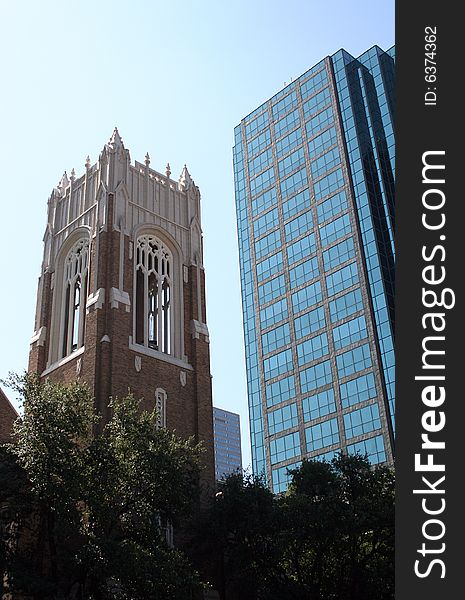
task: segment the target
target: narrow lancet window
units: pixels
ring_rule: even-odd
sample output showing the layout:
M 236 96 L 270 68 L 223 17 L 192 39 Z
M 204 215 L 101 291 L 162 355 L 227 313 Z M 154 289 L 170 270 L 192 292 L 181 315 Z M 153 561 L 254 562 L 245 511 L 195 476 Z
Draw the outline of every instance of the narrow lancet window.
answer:
M 87 298 L 88 253 L 89 249 L 88 240 L 82 239 L 77 242 L 72 248 L 65 259 L 63 287 L 65 291 L 63 298 L 62 327 L 62 357 L 67 356 L 81 347 L 84 342 L 85 310 L 85 306 Z
M 72 352 L 78 348 L 79 340 L 80 309 L 81 297 L 81 282 L 78 278 L 75 283 L 74 290 L 73 320 L 72 341 Z
M 172 254 L 160 240 L 152 235 L 147 234 L 137 238 L 135 274 L 135 307 L 136 311 L 135 320 L 135 335 L 136 343 L 166 353 L 171 353 L 171 339 L 170 288 L 171 284 L 170 275 L 172 267 Z
M 157 419 L 156 423 L 158 428 L 166 427 L 166 408 L 167 394 L 165 390 L 161 388 L 157 388 L 155 394 L 155 408 L 157 415 Z
M 170 353 L 170 288 L 168 280 L 165 278 L 163 282 L 162 289 L 162 341 L 163 347 L 165 352 Z
M 148 291 L 148 343 L 149 347 L 158 350 L 157 322 L 158 314 L 158 284 L 157 279 L 154 273 L 149 274 Z

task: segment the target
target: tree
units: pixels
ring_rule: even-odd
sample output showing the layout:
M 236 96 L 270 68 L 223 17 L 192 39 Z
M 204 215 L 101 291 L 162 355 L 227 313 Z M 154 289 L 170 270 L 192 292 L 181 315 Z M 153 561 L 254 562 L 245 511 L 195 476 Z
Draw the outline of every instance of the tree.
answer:
M 187 521 L 196 523 L 200 448 L 191 441 L 180 441 L 174 434 L 157 426 L 157 414 L 140 411 L 139 404 L 132 396 L 111 401 L 111 420 L 103 426 L 96 417 L 90 392 L 83 384 L 59 385 L 29 375 L 11 378 L 10 384 L 24 397 L 24 416 L 15 426 L 16 442 L 0 448 L 0 572 L 8 574 L 3 580 L 9 591 L 36 600 L 179 600 L 194 598 L 204 585 L 182 549 L 170 547 L 166 534 L 171 525 L 179 532 Z M 190 555 L 196 559 L 197 570 L 211 581 L 223 600 L 279 600 L 290 597 L 299 600 L 390 600 L 394 597 L 393 582 L 394 513 L 394 476 L 388 467 L 372 467 L 366 457 L 341 455 L 330 462 L 306 461 L 290 472 L 291 482 L 287 492 L 274 497 L 261 478 L 237 473 L 223 480 L 198 523 L 197 535 L 190 539 Z
M 283 524 L 283 559 L 293 580 L 297 582 L 300 592 L 294 592 L 294 598 L 312 598 L 324 600 L 370 600 L 374 597 L 387 600 L 394 597 L 394 479 L 392 471 L 386 467 L 371 467 L 367 458 L 360 455 L 347 456 L 341 454 L 330 462 L 304 461 L 300 467 L 290 472 L 292 477 L 288 492 L 277 500 Z
M 67 386 L 46 381 L 41 383 L 36 375 L 12 376 L 9 383 L 24 399 L 24 417 L 15 425 L 15 443 L 3 448 L 3 465 L 0 471 L 0 506 L 9 506 L 8 517 L 2 531 L 2 545 L 9 589 L 29 596 L 35 600 L 84 598 L 88 600 L 189 599 L 201 586 L 199 577 L 184 554 L 168 544 L 166 532 L 192 513 L 198 493 L 198 484 L 200 447 L 191 440 L 181 441 L 173 433 L 157 427 L 157 414 L 140 411 L 138 402 L 131 395 L 111 402 L 112 419 L 94 436 L 98 420 L 88 388 L 79 382 Z
M 200 563 L 209 566 L 208 573 L 222 600 L 226 598 L 239 598 L 243 600 L 252 600 L 257 597 L 260 589 L 277 561 L 270 560 L 275 551 L 274 533 L 274 504 L 273 495 L 260 478 L 244 473 L 234 473 L 218 483 L 218 491 L 205 514 L 194 543 L 193 554 Z
M 221 483 L 220 491 L 206 516 L 206 525 L 199 536 L 210 555 L 210 563 L 216 566 L 212 576 L 224 599 L 277 600 L 284 598 L 319 600 L 388 600 L 394 597 L 393 551 L 394 547 L 394 480 L 392 471 L 386 467 L 372 467 L 364 456 L 339 456 L 330 463 L 305 460 L 299 468 L 290 471 L 291 483 L 286 493 L 273 497 L 262 480 L 249 476 L 233 475 Z

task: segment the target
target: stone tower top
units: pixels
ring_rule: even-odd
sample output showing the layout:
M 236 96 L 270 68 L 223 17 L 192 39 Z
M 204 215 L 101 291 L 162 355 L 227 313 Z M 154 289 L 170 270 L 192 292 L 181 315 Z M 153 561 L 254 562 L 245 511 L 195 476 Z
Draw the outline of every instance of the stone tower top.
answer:
M 186 265 L 202 260 L 202 241 L 199 191 L 185 165 L 177 182 L 170 178 L 171 170 L 168 166 L 163 174 L 151 168 L 148 154 L 143 163 L 136 161 L 132 165 L 129 151 L 125 147 L 119 131 L 115 128 L 110 139 L 104 146 L 96 163 L 92 164 L 88 156 L 85 165 L 85 173 L 79 176 L 75 174 L 70 179 L 65 171 L 59 183 L 49 198 L 47 226 L 44 238 L 45 244 L 43 270 L 53 269 L 57 253 L 63 242 L 76 228 L 85 227 L 93 237 L 99 228 L 121 231 L 127 235 L 133 235 L 136 228 L 142 224 L 162 227 L 173 237 L 182 250 Z M 111 216 L 108 210 L 107 194 L 114 193 L 114 206 Z

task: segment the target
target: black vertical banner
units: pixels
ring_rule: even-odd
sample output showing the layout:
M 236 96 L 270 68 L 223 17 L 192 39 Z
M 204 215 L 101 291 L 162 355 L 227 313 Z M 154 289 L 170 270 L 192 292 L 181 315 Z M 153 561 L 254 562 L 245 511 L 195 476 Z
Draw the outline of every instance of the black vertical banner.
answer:
M 465 377 L 465 353 L 461 347 L 465 336 L 464 303 L 461 284 L 465 276 L 465 197 L 462 180 L 465 175 L 465 156 L 463 28 L 457 3 L 424 1 L 402 2 L 397 2 L 396 29 L 397 99 L 396 144 L 397 167 L 396 216 L 397 275 L 396 280 L 396 354 L 397 374 L 396 397 L 396 464 L 397 486 L 396 513 L 396 599 L 445 599 L 463 597 L 465 571 L 465 400 L 462 381 Z

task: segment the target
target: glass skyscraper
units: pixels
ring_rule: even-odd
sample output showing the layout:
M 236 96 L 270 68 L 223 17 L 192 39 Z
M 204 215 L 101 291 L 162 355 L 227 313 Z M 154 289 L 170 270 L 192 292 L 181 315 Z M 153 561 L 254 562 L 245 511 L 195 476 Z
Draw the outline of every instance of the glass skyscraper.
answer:
M 303 457 L 331 459 L 337 451 L 367 454 L 372 463 L 392 463 L 394 427 L 394 166 L 394 47 L 385 52 L 375 45 L 356 59 L 343 49 L 321 61 L 242 120 L 235 130 L 234 167 L 253 471 L 266 474 L 274 492 L 284 491 L 288 480 L 287 469 L 298 465 Z
M 237 472 L 242 472 L 241 440 L 240 429 L 240 415 L 217 407 L 213 407 L 213 423 L 214 441 L 215 463 L 215 479 L 219 480 L 228 475 Z

